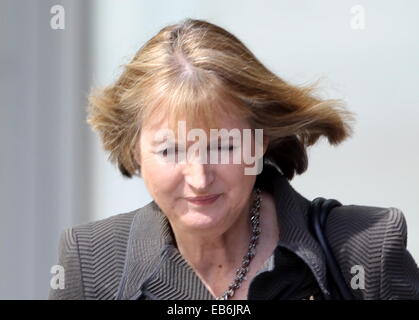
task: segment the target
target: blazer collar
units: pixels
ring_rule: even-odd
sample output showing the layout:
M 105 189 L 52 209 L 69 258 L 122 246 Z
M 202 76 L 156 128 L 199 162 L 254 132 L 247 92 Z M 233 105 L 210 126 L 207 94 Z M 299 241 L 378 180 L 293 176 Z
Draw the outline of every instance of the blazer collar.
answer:
M 129 235 L 127 253 L 122 276 L 116 297 L 116 299 L 137 299 L 144 294 L 156 300 L 190 300 L 209 300 L 214 298 L 193 270 L 183 258 L 175 247 L 170 224 L 155 202 L 151 201 L 150 203 L 139 209 L 133 219 Z M 280 234 L 278 246 L 291 251 L 303 260 L 311 270 L 320 288 L 324 294 L 329 295 L 326 284 L 326 270 L 325 259 L 321 248 L 309 231 L 307 223 L 307 217 L 310 201 L 305 198 L 295 191 L 287 179 L 279 171 L 276 167 L 268 165 L 263 168 L 261 179 L 257 179 L 261 187 L 273 193 L 276 204 Z M 270 264 L 267 271 L 272 271 L 276 264 Z

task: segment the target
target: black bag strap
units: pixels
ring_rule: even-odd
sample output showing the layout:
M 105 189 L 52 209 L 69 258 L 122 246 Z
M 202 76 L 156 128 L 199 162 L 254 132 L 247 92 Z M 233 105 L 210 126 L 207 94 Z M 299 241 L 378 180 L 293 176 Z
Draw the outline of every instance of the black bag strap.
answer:
M 329 296 L 325 296 L 326 300 L 353 300 L 355 299 L 351 291 L 347 285 L 342 274 L 338 264 L 332 251 L 325 233 L 325 229 L 327 217 L 330 211 L 334 208 L 342 205 L 340 202 L 334 199 L 327 199 L 319 197 L 312 200 L 309 212 L 309 219 L 310 229 L 320 245 L 324 253 L 326 261 L 328 285 L 331 295 Z

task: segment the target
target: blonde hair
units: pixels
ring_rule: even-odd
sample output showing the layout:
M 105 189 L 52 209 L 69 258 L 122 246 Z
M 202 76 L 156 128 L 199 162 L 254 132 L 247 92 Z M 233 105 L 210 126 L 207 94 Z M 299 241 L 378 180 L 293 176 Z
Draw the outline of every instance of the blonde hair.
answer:
M 175 127 L 180 116 L 186 115 L 188 123 L 201 123 L 208 128 L 213 128 L 216 121 L 214 116 L 220 111 L 246 118 L 253 128 L 262 128 L 265 135 L 269 137 L 269 143 L 265 158 L 275 163 L 290 181 L 295 174 L 302 174 L 308 167 L 307 147 L 313 145 L 321 136 L 325 136 L 331 145 L 336 145 L 353 134 L 350 122 L 354 120 L 354 114 L 345 109 L 342 101 L 334 99 L 322 99 L 314 95 L 316 84 L 301 86 L 291 85 L 267 69 L 240 40 L 222 28 L 203 20 L 185 19 L 180 23 L 164 27 L 140 48 L 131 61 L 127 64 L 119 78 L 113 85 L 100 90 L 93 89 L 89 97 L 88 122 L 100 135 L 104 149 L 110 153 L 109 160 L 118 165 L 120 171 L 125 177 L 141 176 L 141 172 L 135 156 L 135 146 L 142 127 L 147 124 L 147 120 L 160 114 L 168 115 L 171 128 Z

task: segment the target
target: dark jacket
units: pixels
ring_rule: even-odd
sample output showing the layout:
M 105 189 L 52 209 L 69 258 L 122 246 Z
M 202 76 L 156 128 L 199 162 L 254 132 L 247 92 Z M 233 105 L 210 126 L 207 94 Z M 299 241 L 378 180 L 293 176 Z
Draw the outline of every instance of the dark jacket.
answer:
M 65 229 L 60 237 L 58 263 L 65 268 L 65 289 L 50 289 L 48 299 L 215 299 L 174 246 L 173 237 L 168 221 L 154 201 L 132 212 L 120 214 L 101 220 Z M 326 233 L 345 280 L 357 299 L 419 299 L 419 269 L 407 249 L 407 225 L 403 214 L 399 209 L 354 205 L 343 205 L 332 210 L 327 220 Z M 307 215 L 310 201 L 295 191 L 288 180 L 274 167 L 267 166 L 258 178 L 257 185 L 274 195 L 280 232 L 280 239 L 274 252 L 250 283 L 247 299 L 304 299 L 312 295 L 320 299 L 329 294 L 326 276 L 326 270 L 323 252 L 307 228 Z M 350 270 L 355 266 L 363 268 L 364 288 L 353 286 L 354 282 L 359 285 L 360 269 Z M 358 275 L 358 282 L 353 279 Z

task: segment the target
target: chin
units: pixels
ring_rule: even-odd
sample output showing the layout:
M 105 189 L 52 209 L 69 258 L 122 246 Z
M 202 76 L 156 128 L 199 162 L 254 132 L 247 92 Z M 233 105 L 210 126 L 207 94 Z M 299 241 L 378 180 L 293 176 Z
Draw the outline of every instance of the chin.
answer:
M 192 211 L 188 211 L 181 219 L 181 223 L 187 228 L 191 230 L 201 230 L 199 231 L 209 230 L 215 228 L 219 228 L 223 219 L 219 212 L 214 211 L 210 212 L 211 211 L 206 212 Z

